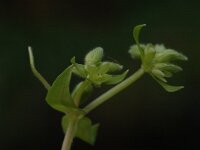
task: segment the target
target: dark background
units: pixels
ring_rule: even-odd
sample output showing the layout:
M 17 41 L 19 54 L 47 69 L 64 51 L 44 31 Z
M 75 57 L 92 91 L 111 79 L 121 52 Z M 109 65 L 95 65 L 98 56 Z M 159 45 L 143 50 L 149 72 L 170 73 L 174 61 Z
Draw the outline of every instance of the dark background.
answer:
M 179 50 L 189 57 L 189 61 L 180 64 L 184 67 L 184 72 L 179 73 L 170 81 L 174 84 L 182 84 L 186 88 L 176 93 L 167 93 L 147 75 L 130 87 L 116 96 L 106 103 L 94 111 L 89 115 L 93 121 L 101 124 L 97 139 L 95 146 L 91 146 L 77 139 L 74 142 L 72 150 L 113 149 L 128 150 L 133 149 L 137 150 L 146 149 L 186 149 L 191 150 L 196 149 L 200 149 L 199 141 L 200 127 L 199 77 L 200 53 L 199 37 L 200 33 L 200 11 L 199 9 L 200 3 L 190 0 L 162 0 L 158 1 L 152 0 L 62 0 L 1 0 L 0 3 L 0 150 L 59 150 L 63 139 L 63 133 L 60 124 L 61 114 L 55 111 L 48 106 L 45 101 L 46 90 L 43 87 L 34 77 L 30 71 L 28 59 L 27 46 L 30 45 L 34 48 L 34 53 L 37 67 L 51 84 L 58 74 L 70 64 L 69 59 L 75 55 L 77 57 L 77 61 L 81 62 L 88 51 L 97 46 L 102 46 L 105 50 L 106 58 L 112 57 L 125 66 L 125 68 L 130 68 L 132 74 L 138 67 L 137 62 L 132 61 L 127 52 L 131 44 L 133 44 L 132 32 L 133 26 L 143 23 L 147 23 L 147 27 L 142 31 L 142 42 L 163 43 L 169 47 Z M 100 90 L 94 94 L 94 97 L 100 94 L 104 90 Z

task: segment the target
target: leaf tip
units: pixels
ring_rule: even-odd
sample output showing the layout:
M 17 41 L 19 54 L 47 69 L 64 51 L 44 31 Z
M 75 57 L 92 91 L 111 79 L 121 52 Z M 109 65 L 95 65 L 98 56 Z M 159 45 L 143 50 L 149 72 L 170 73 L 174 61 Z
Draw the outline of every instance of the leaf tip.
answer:
M 32 64 L 33 66 L 34 62 L 33 54 L 31 46 L 28 46 L 28 50 L 30 62 L 31 66 Z
M 70 61 L 71 61 L 72 64 L 74 64 L 76 60 L 75 56 L 73 56 Z

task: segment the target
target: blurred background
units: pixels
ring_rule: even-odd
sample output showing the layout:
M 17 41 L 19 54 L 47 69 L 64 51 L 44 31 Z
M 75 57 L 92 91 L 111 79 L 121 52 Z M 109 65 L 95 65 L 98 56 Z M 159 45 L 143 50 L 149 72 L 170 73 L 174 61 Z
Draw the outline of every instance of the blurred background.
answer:
M 64 136 L 60 124 L 61 114 L 55 111 L 48 106 L 45 101 L 46 91 L 30 71 L 28 59 L 27 46 L 31 45 L 33 48 L 37 68 L 46 78 L 51 83 L 70 63 L 70 58 L 76 56 L 78 62 L 82 62 L 85 54 L 94 47 L 101 46 L 105 49 L 105 59 L 113 59 L 124 65 L 125 69 L 130 68 L 130 74 L 138 69 L 138 62 L 132 60 L 127 52 L 129 48 L 134 42 L 132 36 L 132 30 L 135 25 L 146 23 L 147 27 L 142 32 L 141 41 L 145 43 L 149 42 L 154 43 L 164 43 L 167 47 L 175 49 L 184 53 L 189 57 L 189 61 L 181 63 L 184 71 L 176 75 L 170 82 L 176 85 L 185 85 L 184 89 L 175 93 L 167 93 L 150 77 L 146 75 L 130 87 L 99 107 L 88 116 L 92 118 L 94 123 L 99 122 L 100 128 L 95 146 L 91 146 L 77 139 L 74 142 L 72 150 L 87 150 L 118 149 L 122 150 L 177 149 L 186 149 L 191 150 L 200 148 L 199 142 L 200 126 L 200 107 L 199 96 L 200 82 L 199 78 L 200 52 L 199 38 L 200 32 L 200 17 L 199 3 L 192 0 L 164 0 L 160 1 L 152 0 L 100 0 L 96 1 L 92 0 L 20 0 L 16 1 L 0 0 L 0 150 L 59 150 Z M 93 98 L 97 96 L 110 87 L 99 89 L 94 93 Z

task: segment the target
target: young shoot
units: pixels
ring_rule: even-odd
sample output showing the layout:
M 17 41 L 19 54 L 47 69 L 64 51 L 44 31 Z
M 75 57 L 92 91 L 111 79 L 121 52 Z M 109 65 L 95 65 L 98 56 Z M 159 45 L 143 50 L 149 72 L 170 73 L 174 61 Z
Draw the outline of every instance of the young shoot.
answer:
M 31 47 L 28 47 L 30 66 L 33 73 L 44 86 L 47 90 L 46 102 L 54 109 L 64 114 L 61 120 L 61 124 L 65 135 L 61 149 L 62 150 L 70 150 L 74 138 L 76 137 L 94 146 L 99 125 L 98 123 L 94 124 L 92 122 L 87 116 L 87 114 L 132 84 L 139 79 L 146 73 L 150 75 L 157 82 L 168 92 L 174 92 L 183 88 L 183 86 L 173 86 L 168 84 L 167 79 L 172 77 L 174 73 L 182 71 L 181 67 L 175 64 L 175 62 L 181 60 L 186 62 L 187 57 L 181 53 L 176 51 L 173 49 L 166 48 L 163 44 L 140 44 L 139 38 L 141 29 L 147 25 L 143 24 L 135 27 L 133 31 L 133 37 L 136 44 L 130 47 L 129 52 L 133 59 L 140 59 L 141 63 L 141 67 L 131 75 L 126 78 L 128 70 L 122 72 L 123 66 L 117 63 L 103 60 L 104 53 L 103 48 L 99 47 L 95 48 L 87 53 L 84 59 L 84 64 L 77 63 L 74 56 L 71 60 L 71 65 L 64 70 L 55 80 L 51 86 L 47 81 L 35 68 L 34 59 Z M 113 87 L 83 107 L 83 102 L 86 103 L 93 91 L 97 88 L 101 88 L 105 85 L 113 85 Z M 81 81 L 75 86 L 73 90 L 70 89 L 70 85 L 73 75 L 80 77 Z

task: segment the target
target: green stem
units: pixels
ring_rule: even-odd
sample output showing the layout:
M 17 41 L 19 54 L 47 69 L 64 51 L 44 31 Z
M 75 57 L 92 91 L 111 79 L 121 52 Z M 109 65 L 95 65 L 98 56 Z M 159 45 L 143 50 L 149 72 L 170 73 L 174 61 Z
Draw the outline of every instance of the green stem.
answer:
M 72 93 L 72 97 L 74 100 L 75 105 L 78 107 L 79 107 L 81 99 L 84 93 L 88 87 L 89 86 L 91 86 L 91 82 L 90 81 L 86 79 L 86 80 L 83 81 L 78 84 L 75 88 Z
M 83 109 L 86 113 L 88 113 L 104 102 L 107 101 L 107 100 L 115 95 L 130 85 L 140 78 L 144 73 L 144 72 L 143 68 L 141 68 L 138 70 L 132 75 L 126 79 L 122 82 L 117 85 L 100 96 L 93 101 L 89 104 Z
M 69 121 L 68 127 L 63 141 L 63 142 L 61 150 L 70 150 L 71 148 L 71 144 L 72 146 L 73 139 L 75 135 L 77 123 L 77 119 L 75 118 L 70 120 Z
M 30 62 L 30 66 L 33 73 L 44 86 L 47 90 L 50 88 L 50 85 L 45 79 L 37 70 L 35 67 L 34 61 L 34 57 L 32 51 L 32 49 L 29 45 L 28 49 Z

